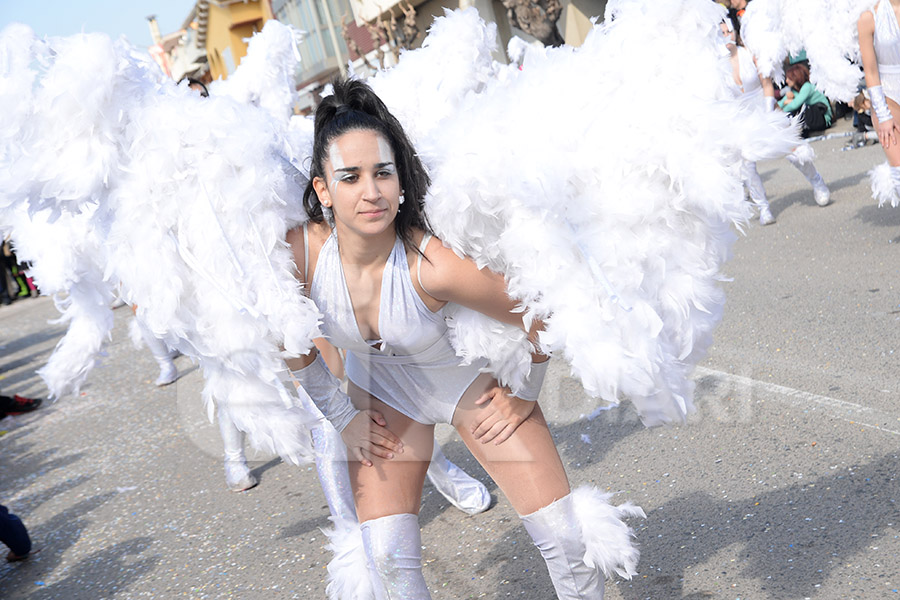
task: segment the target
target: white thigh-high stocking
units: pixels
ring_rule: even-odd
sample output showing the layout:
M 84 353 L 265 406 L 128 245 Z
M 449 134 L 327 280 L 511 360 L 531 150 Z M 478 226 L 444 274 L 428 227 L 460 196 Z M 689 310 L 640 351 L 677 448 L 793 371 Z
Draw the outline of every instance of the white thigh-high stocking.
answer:
M 407 513 L 386 516 L 361 523 L 362 538 L 370 570 L 374 571 L 383 588 L 376 593 L 376 598 L 387 600 L 427 600 L 431 598 L 422 575 L 421 537 L 417 515 Z
M 632 541 L 633 533 L 621 519 L 630 516 L 644 516 L 643 510 L 629 503 L 613 506 L 608 501 L 610 494 L 603 494 L 595 488 L 584 486 L 543 508 L 520 518 L 546 563 L 559 600 L 601 600 L 604 596 L 604 577 L 615 572 L 629 579 L 635 572 L 639 554 Z
M 771 212 L 764 187 L 755 162 L 748 161 L 744 161 L 742 165 L 742 170 L 741 174 L 743 183 L 746 185 L 752 202 L 756 205 L 759 211 L 761 225 L 766 225 L 776 222 Z
M 813 187 L 815 200 L 818 205 L 825 206 L 830 203 L 830 191 L 821 175 L 817 169 L 813 161 L 814 156 L 811 149 L 806 150 L 803 145 L 785 157 L 791 164 L 800 171 L 807 180 Z
M 232 491 L 239 492 L 249 489 L 257 485 L 258 481 L 250 472 L 243 449 L 244 435 L 234 424 L 226 412 L 220 409 L 218 413 L 218 423 L 224 449 L 224 468 L 227 488 Z
M 480 482 L 470 476 L 445 457 L 439 444 L 435 442 L 433 446 L 433 453 L 427 473 L 427 477 L 439 492 L 453 505 L 464 512 L 471 515 L 483 512 L 490 506 L 491 498 L 487 488 Z

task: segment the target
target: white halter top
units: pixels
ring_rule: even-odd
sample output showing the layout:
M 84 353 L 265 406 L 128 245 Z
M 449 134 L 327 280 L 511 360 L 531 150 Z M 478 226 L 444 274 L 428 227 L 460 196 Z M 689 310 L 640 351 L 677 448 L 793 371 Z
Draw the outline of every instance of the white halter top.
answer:
M 378 329 L 381 340 L 365 340 L 360 332 L 345 279 L 336 234 L 332 233 L 320 251 L 310 287 L 310 296 L 323 314 L 323 332 L 332 344 L 347 351 L 345 366 L 348 378 L 355 384 L 392 407 L 421 423 L 449 423 L 460 397 L 479 374 L 486 361 L 463 365 L 450 343 L 442 310 L 437 312 L 430 311 L 414 288 L 404 244 L 397 238 L 384 268 L 379 306 Z M 422 251 L 431 236 L 426 234 L 421 246 Z
M 900 27 L 890 1 L 882 0 L 874 12 L 875 22 L 874 45 L 882 87 L 886 96 L 900 103 Z
M 744 47 L 738 46 L 737 51 L 739 67 L 739 73 L 742 85 L 742 92 L 744 96 L 751 97 L 762 96 L 763 92 L 758 71 L 751 52 Z

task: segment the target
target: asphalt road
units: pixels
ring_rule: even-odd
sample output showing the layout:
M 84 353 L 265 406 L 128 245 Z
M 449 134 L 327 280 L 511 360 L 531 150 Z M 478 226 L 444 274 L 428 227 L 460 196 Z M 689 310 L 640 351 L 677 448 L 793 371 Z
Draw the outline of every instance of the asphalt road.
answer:
M 803 177 L 784 160 L 759 164 L 778 223 L 764 228 L 753 222 L 736 245 L 728 273 L 726 315 L 709 356 L 698 371 L 697 415 L 686 426 L 646 430 L 628 409 L 609 410 L 587 420 L 593 408 L 559 364 L 554 364 L 542 399 L 573 484 L 591 483 L 643 506 L 648 518 L 631 520 L 643 554 L 636 579 L 609 581 L 607 599 L 867 599 L 900 597 L 900 524 L 898 470 L 900 374 L 900 209 L 877 208 L 869 195 L 866 171 L 884 158 L 877 146 L 841 153 L 844 140 L 817 142 L 818 166 L 833 190 L 833 205 L 820 209 Z M 252 456 L 260 486 L 240 495 L 225 490 L 218 437 L 200 405 L 201 376 L 185 357 L 176 360 L 183 377 L 170 387 L 155 389 L 156 365 L 147 350 L 136 350 L 127 337 L 128 308 L 116 310 L 116 327 L 105 358 L 79 396 L 0 422 L 0 501 L 22 517 L 41 551 L 26 563 L 0 564 L 0 597 L 5 599 L 206 598 L 268 599 L 325 598 L 327 508 L 313 469 L 288 465 L 271 456 Z M 497 501 L 487 513 L 469 517 L 451 507 L 427 486 L 421 512 L 426 577 L 435 599 L 498 598 L 548 599 L 554 596 L 544 565 L 507 502 L 449 430 L 439 432 L 448 456 L 487 483 Z M 0 308 L 0 390 L 30 395 L 47 393 L 34 370 L 43 364 L 63 330 L 50 300 L 42 297 Z

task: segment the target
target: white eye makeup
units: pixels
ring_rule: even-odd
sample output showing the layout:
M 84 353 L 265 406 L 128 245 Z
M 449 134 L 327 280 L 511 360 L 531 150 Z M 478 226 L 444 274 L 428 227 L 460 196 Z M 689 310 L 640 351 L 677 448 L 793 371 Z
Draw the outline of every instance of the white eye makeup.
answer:
M 381 163 L 393 163 L 393 154 L 389 143 L 385 140 L 383 136 L 379 135 L 377 138 L 377 140 L 379 151 L 379 158 Z
M 339 174 L 338 170 L 345 168 L 345 165 L 340 151 L 335 142 L 332 143 L 329 149 L 329 157 L 332 168 L 332 180 L 331 184 L 332 190 L 332 194 L 336 194 L 341 175 L 346 175 L 346 173 Z

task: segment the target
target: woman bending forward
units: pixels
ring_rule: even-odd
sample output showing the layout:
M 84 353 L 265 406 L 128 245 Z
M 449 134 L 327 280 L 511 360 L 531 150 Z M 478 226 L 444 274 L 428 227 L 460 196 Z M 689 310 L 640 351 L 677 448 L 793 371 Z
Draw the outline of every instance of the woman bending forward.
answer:
M 430 598 L 421 571 L 421 542 L 417 515 L 437 423 L 451 423 L 482 466 L 504 492 L 546 560 L 559 598 L 603 598 L 603 573 L 585 563 L 585 544 L 564 468 L 537 401 L 547 357 L 535 352 L 528 387 L 516 398 L 480 369 L 487 363 L 464 365 L 451 346 L 441 309 L 450 301 L 522 328 L 522 318 L 507 295 L 504 278 L 454 254 L 431 235 L 422 207 L 429 179 L 403 129 L 370 88 L 360 81 L 338 81 L 316 112 L 313 158 L 304 203 L 310 222 L 288 234 L 301 281 L 324 316 L 323 329 L 330 342 L 347 351 L 348 399 L 342 394 L 321 359 L 312 354 L 288 361 L 293 374 L 340 432 L 348 448 L 350 476 L 370 574 L 378 598 L 405 599 Z M 638 554 L 631 548 L 626 571 L 630 572 Z M 533 341 L 541 324 L 528 333 Z

